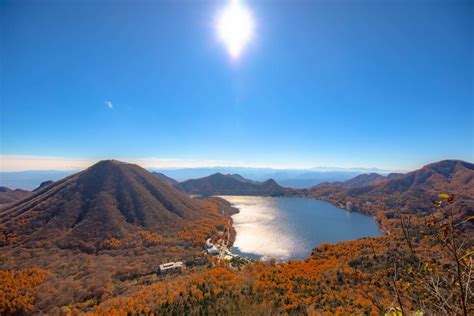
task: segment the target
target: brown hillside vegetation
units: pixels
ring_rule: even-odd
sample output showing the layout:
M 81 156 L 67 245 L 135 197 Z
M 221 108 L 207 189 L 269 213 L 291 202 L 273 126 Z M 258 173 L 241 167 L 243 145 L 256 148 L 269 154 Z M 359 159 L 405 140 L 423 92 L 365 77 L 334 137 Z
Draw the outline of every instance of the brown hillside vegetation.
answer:
M 348 180 L 341 182 L 333 182 L 331 183 L 327 182 L 319 184 L 315 187 L 330 186 L 337 186 L 346 188 L 350 188 L 354 187 L 374 185 L 382 183 L 389 179 L 394 177 L 392 173 L 390 176 L 385 177 L 376 173 L 371 173 L 369 174 L 362 174 Z
M 32 194 L 31 193 L 31 192 L 26 190 L 18 189 L 13 190 L 9 188 L 5 187 L 0 187 L 0 204 L 5 204 L 14 202 L 22 199 Z

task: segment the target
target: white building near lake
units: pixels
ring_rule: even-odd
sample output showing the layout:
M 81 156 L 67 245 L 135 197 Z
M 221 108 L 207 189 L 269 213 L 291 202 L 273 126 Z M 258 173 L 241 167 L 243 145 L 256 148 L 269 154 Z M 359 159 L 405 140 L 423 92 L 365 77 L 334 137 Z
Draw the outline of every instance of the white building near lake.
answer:
M 159 265 L 159 274 L 163 274 L 180 271 L 184 268 L 184 266 L 183 262 L 179 261 L 177 262 L 171 262 Z

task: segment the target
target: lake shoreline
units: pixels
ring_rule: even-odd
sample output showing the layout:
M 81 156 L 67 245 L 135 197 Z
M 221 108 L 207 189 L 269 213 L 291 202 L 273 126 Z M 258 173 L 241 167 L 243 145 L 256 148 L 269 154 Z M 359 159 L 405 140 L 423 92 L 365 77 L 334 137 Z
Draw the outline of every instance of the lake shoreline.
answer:
M 326 242 L 335 243 L 353 240 L 368 237 L 379 237 L 385 235 L 385 231 L 381 229 L 380 222 L 373 216 L 359 212 L 343 209 L 327 201 L 307 197 L 295 196 L 262 196 L 218 195 L 229 202 L 233 208 L 237 209 L 238 213 L 232 215 L 232 225 L 236 232 L 236 243 L 233 250 L 243 255 L 255 258 L 266 257 L 284 261 L 291 260 L 303 260 L 309 257 L 313 249 Z M 244 217 L 235 219 L 241 212 L 246 213 Z M 275 205 L 279 212 L 272 214 L 272 209 Z M 357 214 L 356 217 L 346 217 L 351 214 Z M 255 216 L 263 217 L 263 219 L 254 219 Z M 338 210 L 343 212 L 334 212 L 334 208 Z M 276 218 L 266 218 L 271 215 Z M 263 245 L 266 241 L 270 245 Z M 264 237 L 258 235 L 269 235 Z

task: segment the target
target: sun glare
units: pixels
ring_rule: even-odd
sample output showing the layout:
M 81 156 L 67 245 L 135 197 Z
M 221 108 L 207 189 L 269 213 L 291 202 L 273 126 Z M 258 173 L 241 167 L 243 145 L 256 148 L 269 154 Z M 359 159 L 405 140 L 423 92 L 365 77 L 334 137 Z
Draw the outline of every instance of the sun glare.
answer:
M 251 13 L 247 7 L 246 7 L 237 0 L 232 0 L 219 14 L 217 20 L 217 30 L 219 38 L 224 44 L 231 57 L 237 59 L 241 54 L 246 45 L 249 43 L 253 36 L 254 28 L 255 24 Z

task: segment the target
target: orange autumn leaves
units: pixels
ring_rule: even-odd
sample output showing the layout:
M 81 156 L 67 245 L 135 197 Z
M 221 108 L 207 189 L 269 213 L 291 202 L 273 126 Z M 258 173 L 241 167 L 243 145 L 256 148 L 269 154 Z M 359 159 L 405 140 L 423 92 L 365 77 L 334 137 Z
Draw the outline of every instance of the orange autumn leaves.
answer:
M 348 264 L 352 259 L 361 255 L 372 253 L 382 253 L 378 239 L 365 239 L 336 245 L 325 244 L 318 248 L 309 259 L 302 261 L 295 261 L 283 264 L 255 262 L 238 271 L 222 266 L 177 277 L 173 280 L 169 280 L 143 287 L 131 296 L 112 299 L 98 306 L 93 313 L 100 315 L 153 313 L 159 314 L 218 313 L 229 314 L 245 311 L 256 312 L 301 314 L 325 310 L 334 313 L 377 313 L 371 301 L 356 290 L 364 278 L 360 275 L 358 279 L 354 278 L 354 269 Z M 368 290 L 381 292 L 379 288 L 374 287 L 367 281 Z
M 163 237 L 159 234 L 155 232 L 145 230 L 141 230 L 134 233 L 127 235 L 124 239 L 111 238 L 103 241 L 100 246 L 101 249 L 111 250 L 115 250 L 125 248 L 141 247 L 142 246 L 147 247 L 154 246 L 159 244 L 163 241 Z
M 222 214 L 219 203 L 219 199 L 215 198 L 208 198 L 210 199 L 200 201 L 204 209 L 208 213 L 208 217 L 207 217 L 188 223 L 180 233 L 179 231 L 179 238 L 188 242 L 195 246 L 201 246 L 208 237 L 218 237 L 219 233 L 223 234 L 222 236 L 226 235 L 228 229 L 234 230 L 233 229 L 230 224 L 229 217 Z M 231 237 L 235 234 L 231 231 Z
M 39 268 L 29 268 L 21 271 L 16 271 L 0 270 L 0 314 L 5 315 L 19 313 L 26 313 L 32 310 L 34 302 L 36 290 L 39 285 L 42 284 L 44 279 L 48 272 Z
M 243 278 L 236 273 L 225 268 L 216 268 L 199 273 L 195 273 L 187 276 L 181 276 L 171 281 L 167 281 L 144 287 L 134 294 L 128 297 L 122 297 L 111 300 L 101 305 L 88 315 L 121 315 L 129 313 L 132 314 L 159 314 L 172 309 L 180 305 L 182 311 L 193 306 L 199 306 L 207 302 L 216 301 L 233 295 L 237 295 L 244 284 Z

